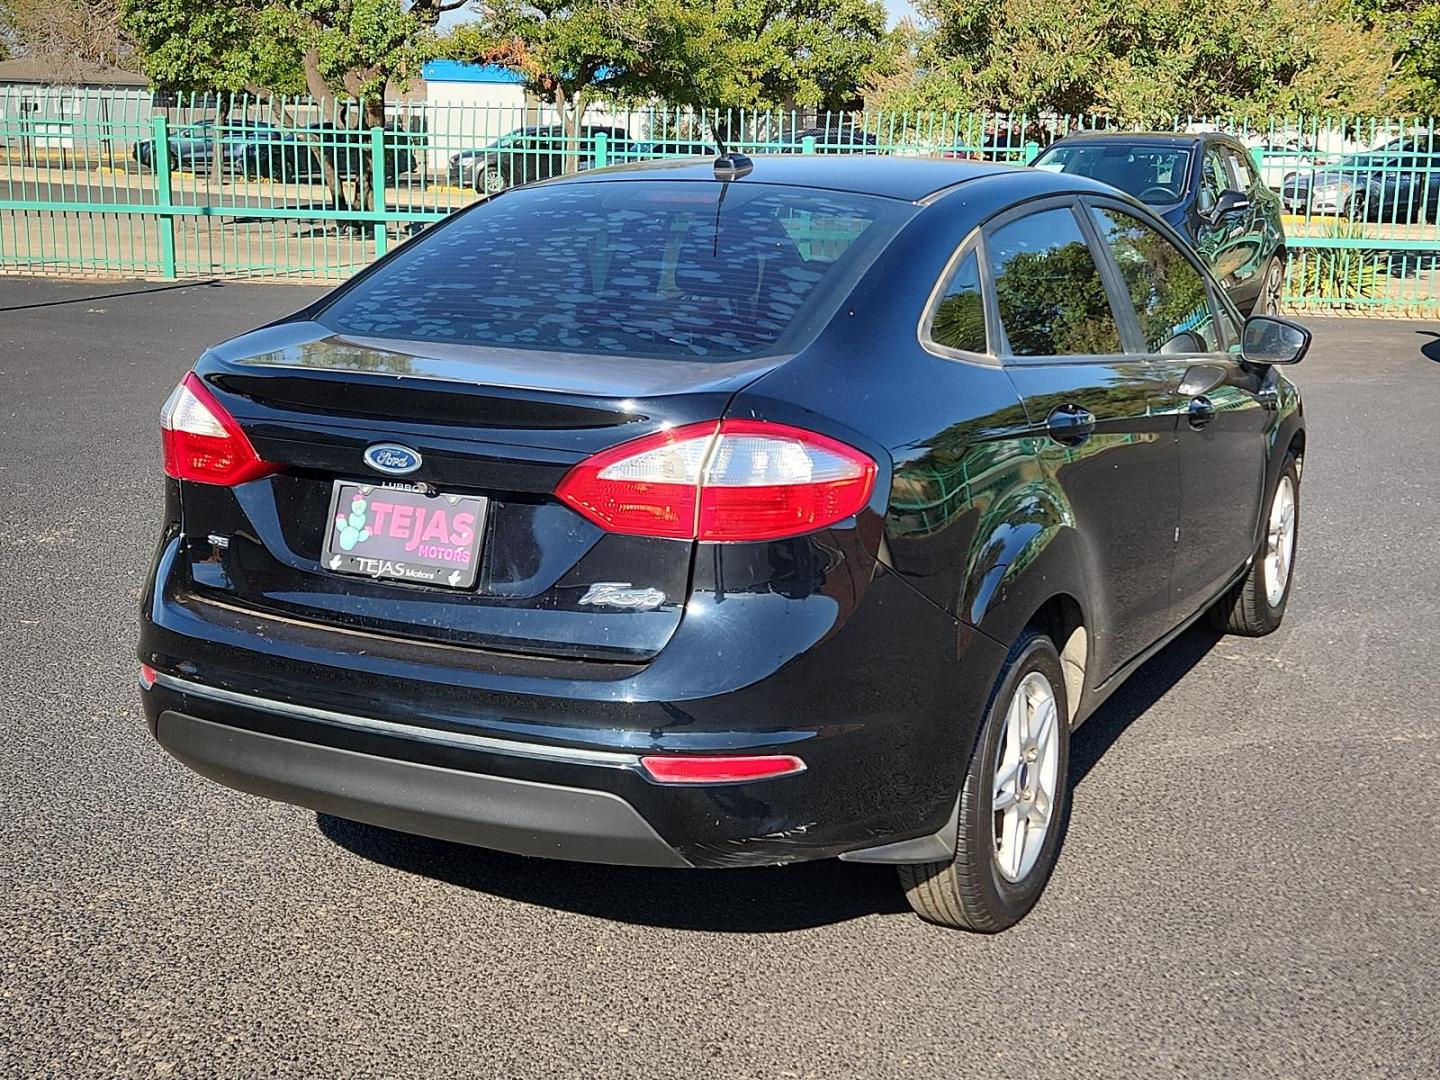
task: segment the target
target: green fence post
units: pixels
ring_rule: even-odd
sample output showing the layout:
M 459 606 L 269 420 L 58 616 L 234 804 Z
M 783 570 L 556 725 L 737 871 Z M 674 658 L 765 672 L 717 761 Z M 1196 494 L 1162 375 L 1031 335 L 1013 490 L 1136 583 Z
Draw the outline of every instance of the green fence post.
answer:
M 175 219 L 173 213 L 173 193 L 168 140 L 168 122 L 164 113 L 152 117 L 152 165 L 156 179 L 156 195 L 157 219 L 161 251 L 161 273 L 164 278 L 172 280 L 177 277 L 175 245 Z
M 1023 164 L 1029 165 L 1039 156 L 1040 148 L 1037 142 L 1031 140 L 1024 143 L 1023 150 Z
M 802 154 L 813 155 L 816 151 L 816 140 L 814 136 L 805 136 L 802 140 Z
M 594 137 L 593 160 L 593 168 L 604 168 L 608 163 L 608 137 L 605 132 L 601 131 L 596 133 Z
M 380 127 L 371 127 L 370 136 L 373 207 L 378 216 L 386 212 L 386 187 L 384 161 L 384 129 Z M 383 217 L 377 217 L 373 225 L 374 251 L 376 259 L 386 254 L 388 243 L 387 224 Z

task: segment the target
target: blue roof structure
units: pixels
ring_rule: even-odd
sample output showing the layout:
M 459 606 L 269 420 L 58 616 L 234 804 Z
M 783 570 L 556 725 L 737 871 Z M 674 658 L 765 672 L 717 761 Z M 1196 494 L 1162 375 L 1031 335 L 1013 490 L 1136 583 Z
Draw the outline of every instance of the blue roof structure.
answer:
M 519 84 L 524 81 L 518 73 L 496 65 L 482 65 L 452 60 L 431 60 L 423 65 L 422 76 L 426 82 L 448 82 L 502 84 Z

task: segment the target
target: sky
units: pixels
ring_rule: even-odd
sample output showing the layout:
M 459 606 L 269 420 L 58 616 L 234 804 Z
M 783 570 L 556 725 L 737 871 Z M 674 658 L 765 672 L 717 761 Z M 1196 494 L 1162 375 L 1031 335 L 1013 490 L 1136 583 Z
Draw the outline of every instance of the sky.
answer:
M 886 7 L 890 17 L 890 23 L 892 27 L 900 21 L 900 19 L 908 15 L 912 15 L 914 10 L 911 0 L 885 0 Z

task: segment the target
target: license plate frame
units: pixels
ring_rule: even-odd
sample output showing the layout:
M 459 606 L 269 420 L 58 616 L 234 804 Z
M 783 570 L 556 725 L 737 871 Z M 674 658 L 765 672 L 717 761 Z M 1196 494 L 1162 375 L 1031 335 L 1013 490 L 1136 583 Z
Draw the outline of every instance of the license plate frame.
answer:
M 477 578 L 490 499 L 485 496 L 430 492 L 418 486 L 339 479 L 333 482 L 321 551 L 321 566 L 332 573 L 453 590 L 472 589 Z M 352 533 L 349 548 L 343 543 L 347 529 Z M 377 506 L 376 495 L 384 496 Z

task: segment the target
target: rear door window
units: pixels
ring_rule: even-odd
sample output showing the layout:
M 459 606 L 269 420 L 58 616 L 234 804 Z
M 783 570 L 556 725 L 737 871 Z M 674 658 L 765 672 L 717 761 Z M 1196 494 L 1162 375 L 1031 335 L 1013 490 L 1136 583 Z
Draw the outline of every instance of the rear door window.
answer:
M 1204 162 L 1204 183 L 1216 198 L 1225 191 L 1234 188 L 1234 180 L 1225 159 L 1225 153 L 1220 147 L 1211 147 L 1206 152 Z
M 1243 192 L 1253 192 L 1259 182 L 1258 176 L 1254 171 L 1247 156 L 1229 147 L 1224 150 L 1227 169 L 1232 189 Z
M 987 264 L 993 280 L 1000 320 L 1012 356 L 1058 356 L 1113 355 L 1123 352 L 1119 327 L 1104 284 L 1090 248 L 1070 207 L 1055 207 L 1005 222 L 986 234 L 985 245 Z
M 796 351 L 818 332 L 870 263 L 916 208 L 898 200 L 772 185 L 699 182 L 620 181 L 559 185 L 506 193 L 419 236 L 387 263 L 340 294 L 318 317 L 323 326 L 346 335 L 576 353 L 695 360 L 723 360 Z

